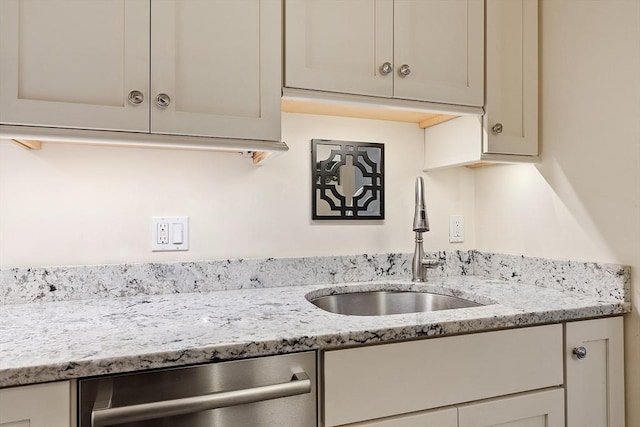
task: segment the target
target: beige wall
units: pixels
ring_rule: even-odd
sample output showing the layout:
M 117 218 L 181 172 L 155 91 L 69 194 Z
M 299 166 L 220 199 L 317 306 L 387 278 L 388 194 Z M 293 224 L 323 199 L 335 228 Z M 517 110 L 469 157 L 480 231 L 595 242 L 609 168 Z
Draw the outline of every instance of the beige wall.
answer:
M 625 318 L 627 427 L 640 426 L 640 271 L 640 0 L 542 0 L 541 5 L 541 128 L 542 162 L 537 166 L 496 166 L 478 170 L 475 177 L 476 193 L 475 212 L 477 248 L 482 250 L 547 257 L 621 263 L 632 265 L 634 312 Z
M 412 217 L 414 180 L 421 172 L 423 157 L 423 132 L 414 124 L 290 114 L 283 114 L 283 137 L 291 150 L 258 168 L 236 154 L 46 144 L 41 151 L 28 151 L 7 142 L 0 142 L 0 268 L 16 266 L 37 266 L 264 257 L 288 257 L 413 251 Z M 331 138 L 385 143 L 386 163 L 386 220 L 375 222 L 311 222 L 310 143 L 311 138 Z M 472 236 L 473 175 L 470 171 L 461 168 L 426 177 L 428 213 L 434 229 L 425 239 L 425 249 L 472 248 L 474 241 L 453 245 L 448 244 L 448 214 L 465 214 L 467 234 Z M 190 217 L 190 252 L 154 253 L 150 251 L 150 218 L 155 215 L 186 215 Z

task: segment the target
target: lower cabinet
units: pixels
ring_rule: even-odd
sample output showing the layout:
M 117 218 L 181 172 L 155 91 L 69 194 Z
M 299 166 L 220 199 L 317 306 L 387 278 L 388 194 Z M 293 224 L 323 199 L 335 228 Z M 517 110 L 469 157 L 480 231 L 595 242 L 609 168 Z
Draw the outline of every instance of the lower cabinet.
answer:
M 0 389 L 0 427 L 74 427 L 76 423 L 72 395 L 75 391 L 72 382 L 68 381 L 57 382 Z
M 624 388 L 623 325 L 623 317 L 607 318 L 566 323 L 566 341 L 565 348 L 566 370 L 567 427 L 623 427 L 625 423 Z
M 322 352 L 323 378 L 321 427 L 345 426 L 358 427 L 563 427 L 571 427 L 624 427 L 623 317 L 613 317 L 559 324 L 334 350 Z M 76 427 L 76 381 L 57 382 L 0 389 L 0 427 Z
M 334 350 L 323 352 L 324 381 L 321 427 L 345 426 L 380 427 L 565 427 L 602 427 L 624 427 L 623 317 L 613 317 L 551 325 Z

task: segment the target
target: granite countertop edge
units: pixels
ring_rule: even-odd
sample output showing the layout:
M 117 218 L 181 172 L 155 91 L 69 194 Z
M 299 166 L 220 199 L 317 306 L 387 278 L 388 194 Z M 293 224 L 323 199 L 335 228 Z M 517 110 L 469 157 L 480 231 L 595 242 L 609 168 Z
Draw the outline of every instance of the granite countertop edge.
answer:
M 195 293 L 25 304 L 4 306 L 0 318 L 0 387 L 5 387 L 151 369 L 178 367 L 220 361 L 322 349 L 330 349 L 538 325 L 625 314 L 631 310 L 631 303 L 612 299 L 598 299 L 566 291 L 473 276 L 436 278 L 432 283 L 417 285 L 405 280 L 249 289 Z M 433 312 L 383 316 L 343 316 L 322 311 L 308 302 L 304 296 L 368 289 L 405 289 L 409 287 L 463 297 L 487 304 L 479 307 Z

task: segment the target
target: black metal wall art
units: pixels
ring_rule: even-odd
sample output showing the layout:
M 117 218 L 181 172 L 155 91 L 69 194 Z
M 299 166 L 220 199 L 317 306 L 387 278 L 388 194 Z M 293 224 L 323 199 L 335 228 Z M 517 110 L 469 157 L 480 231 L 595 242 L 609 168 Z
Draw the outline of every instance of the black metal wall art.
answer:
M 384 219 L 384 144 L 360 142 L 312 139 L 312 219 L 316 220 L 333 219 L 361 220 Z

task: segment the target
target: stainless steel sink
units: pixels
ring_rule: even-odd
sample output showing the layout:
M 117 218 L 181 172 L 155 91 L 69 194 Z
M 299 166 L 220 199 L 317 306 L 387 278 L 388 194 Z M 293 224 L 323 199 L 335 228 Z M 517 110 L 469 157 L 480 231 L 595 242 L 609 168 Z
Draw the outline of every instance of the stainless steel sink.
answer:
M 374 316 L 395 314 L 425 312 L 482 306 L 478 303 L 455 297 L 427 292 L 405 291 L 369 291 L 365 292 L 355 292 L 316 297 L 309 301 L 323 310 L 338 314 L 362 316 Z

